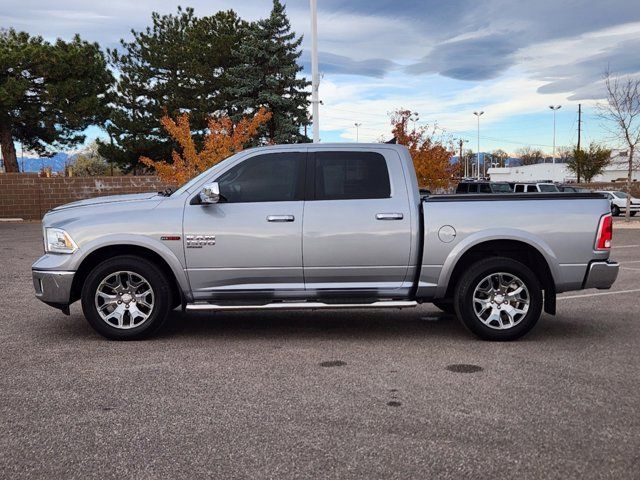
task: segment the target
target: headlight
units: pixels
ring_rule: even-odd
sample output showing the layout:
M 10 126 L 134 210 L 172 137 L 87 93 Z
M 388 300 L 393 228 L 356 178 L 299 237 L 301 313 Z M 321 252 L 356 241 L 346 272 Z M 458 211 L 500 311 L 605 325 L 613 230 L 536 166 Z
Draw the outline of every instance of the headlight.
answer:
M 56 228 L 45 228 L 45 251 L 49 253 L 65 253 L 69 254 L 74 252 L 78 247 L 66 231 Z

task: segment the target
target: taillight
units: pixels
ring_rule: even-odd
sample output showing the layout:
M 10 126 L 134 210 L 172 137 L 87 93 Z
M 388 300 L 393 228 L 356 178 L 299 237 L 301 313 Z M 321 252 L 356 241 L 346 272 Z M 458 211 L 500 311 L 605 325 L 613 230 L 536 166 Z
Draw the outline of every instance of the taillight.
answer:
M 595 246 L 596 250 L 608 250 L 611 248 L 612 234 L 612 214 L 607 214 L 601 217 L 598 229 L 598 233 L 596 238 L 596 242 Z

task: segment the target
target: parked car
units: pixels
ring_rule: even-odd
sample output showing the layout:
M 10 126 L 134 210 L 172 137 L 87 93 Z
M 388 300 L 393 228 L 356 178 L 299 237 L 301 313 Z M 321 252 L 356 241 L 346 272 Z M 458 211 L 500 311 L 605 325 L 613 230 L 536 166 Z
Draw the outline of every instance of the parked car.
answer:
M 560 192 L 575 193 L 587 193 L 592 191 L 588 189 L 583 187 L 579 187 L 574 185 L 560 184 L 561 185 L 557 185 L 557 187 Z
M 85 317 L 96 331 L 111 339 L 139 339 L 157 331 L 173 307 L 191 311 L 372 308 L 406 308 L 430 301 L 445 311 L 454 312 L 469 330 L 485 340 L 513 340 L 525 334 L 536 324 L 543 310 L 554 315 L 556 293 L 587 288 L 610 289 L 618 274 L 618 263 L 609 261 L 612 227 L 609 202 L 599 194 L 445 195 L 421 197 L 410 153 L 403 146 L 388 144 L 301 144 L 248 149 L 228 158 L 171 192 L 125 195 L 88 199 L 55 208 L 43 217 L 45 254 L 32 265 L 33 282 L 38 299 L 69 314 L 69 305 L 80 299 Z
M 609 190 L 605 191 L 597 191 L 605 196 L 610 201 L 611 211 L 613 216 L 618 216 L 622 213 L 626 212 L 627 197 L 627 193 L 620 191 L 612 191 Z M 630 215 L 634 217 L 639 210 L 640 212 L 640 199 L 631 196 L 630 201 Z
M 511 193 L 512 191 L 510 185 L 506 182 L 476 181 L 462 181 L 457 186 L 455 194 L 481 193 L 485 194 L 490 193 Z
M 550 193 L 557 193 L 560 191 L 554 183 L 550 182 L 533 182 L 529 183 L 513 183 L 513 191 L 516 193 L 539 193 L 543 192 Z

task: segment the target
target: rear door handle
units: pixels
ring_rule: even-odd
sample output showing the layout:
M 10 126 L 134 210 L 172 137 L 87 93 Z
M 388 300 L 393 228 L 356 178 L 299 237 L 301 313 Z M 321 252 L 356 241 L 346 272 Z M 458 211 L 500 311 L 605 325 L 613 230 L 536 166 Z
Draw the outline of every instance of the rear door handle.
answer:
M 268 216 L 267 217 L 267 221 L 270 222 L 293 222 L 296 218 L 292 215 L 270 215 Z
M 376 219 L 379 220 L 402 220 L 403 218 L 403 214 L 401 213 L 380 213 L 376 214 Z

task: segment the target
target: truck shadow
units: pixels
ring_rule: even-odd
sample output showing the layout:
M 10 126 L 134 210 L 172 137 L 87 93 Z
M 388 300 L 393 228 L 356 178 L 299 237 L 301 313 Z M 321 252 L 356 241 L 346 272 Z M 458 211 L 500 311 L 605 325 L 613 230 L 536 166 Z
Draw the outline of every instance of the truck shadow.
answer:
M 451 338 L 468 336 L 468 333 L 455 317 L 440 312 L 410 311 L 375 311 L 371 310 L 349 311 L 334 311 L 242 312 L 184 313 L 174 310 L 159 333 L 158 338 L 194 336 L 195 337 L 212 337 L 263 338 L 267 337 L 312 339 L 332 337 L 354 338 L 419 337 L 447 336 Z
M 416 309 L 396 310 L 358 310 L 312 311 L 184 313 L 178 310 L 171 312 L 164 326 L 149 341 L 162 340 L 200 338 L 223 338 L 227 340 L 317 340 L 358 339 L 363 341 L 441 339 L 457 341 L 481 342 L 452 315 L 443 313 L 431 306 L 421 306 Z M 566 315 L 553 316 L 544 315 L 534 329 L 519 342 L 557 341 L 564 339 L 601 339 L 617 335 L 615 327 L 609 323 L 588 321 L 582 318 Z M 63 322 L 47 322 L 48 327 L 40 333 L 50 338 L 73 338 L 77 340 L 99 338 L 79 312 L 73 312 L 71 317 L 63 317 Z M 598 312 L 593 312 L 590 317 L 599 317 Z
M 335 311 L 247 312 L 185 313 L 174 310 L 156 338 L 183 337 L 215 337 L 224 336 L 228 338 L 287 338 L 291 339 L 346 338 L 374 339 L 393 338 L 439 338 L 477 340 L 453 315 L 446 314 L 434 309 L 419 308 L 396 311 L 381 310 Z M 601 329 L 591 323 L 578 318 L 555 317 L 544 315 L 531 333 L 520 341 L 535 341 L 568 338 L 599 338 L 609 336 L 611 329 Z

